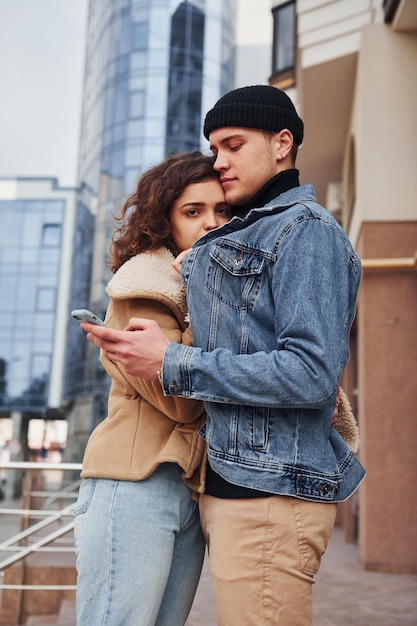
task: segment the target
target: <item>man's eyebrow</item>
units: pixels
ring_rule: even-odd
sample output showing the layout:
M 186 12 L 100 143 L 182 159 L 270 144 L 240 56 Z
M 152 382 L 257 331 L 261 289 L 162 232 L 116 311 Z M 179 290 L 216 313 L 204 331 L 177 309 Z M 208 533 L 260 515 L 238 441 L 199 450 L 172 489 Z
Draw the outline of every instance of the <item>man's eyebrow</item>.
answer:
M 220 145 L 226 143 L 231 140 L 238 139 L 240 139 L 239 140 L 244 138 L 244 135 L 241 133 L 234 133 L 223 138 L 218 142 Z M 214 147 L 215 149 L 215 146 L 211 144 L 210 147 L 210 148 L 212 151 Z

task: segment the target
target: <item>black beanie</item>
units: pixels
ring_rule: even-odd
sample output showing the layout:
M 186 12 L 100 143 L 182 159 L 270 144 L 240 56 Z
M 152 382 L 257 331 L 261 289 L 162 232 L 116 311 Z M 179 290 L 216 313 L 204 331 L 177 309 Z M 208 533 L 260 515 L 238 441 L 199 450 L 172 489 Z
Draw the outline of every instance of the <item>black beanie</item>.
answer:
M 244 127 L 276 132 L 286 128 L 293 134 L 294 142 L 298 145 L 302 144 L 304 125 L 288 95 L 280 89 L 266 85 L 257 85 L 239 88 L 229 92 L 219 99 L 212 109 L 207 113 L 204 124 L 204 136 L 208 139 L 211 131 L 224 127 Z

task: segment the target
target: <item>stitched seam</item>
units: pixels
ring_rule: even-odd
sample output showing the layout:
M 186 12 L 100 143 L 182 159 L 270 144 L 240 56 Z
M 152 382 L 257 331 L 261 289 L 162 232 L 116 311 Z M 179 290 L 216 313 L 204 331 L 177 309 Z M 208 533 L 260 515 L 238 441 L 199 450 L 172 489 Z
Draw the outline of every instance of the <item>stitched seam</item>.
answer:
M 271 515 L 271 508 L 270 499 L 268 499 L 267 508 L 267 513 L 265 521 L 265 527 L 263 549 L 263 565 L 262 596 L 263 618 L 263 623 L 268 624 L 268 613 L 270 610 L 270 601 L 268 589 L 271 590 L 271 538 L 272 536 L 270 519 Z

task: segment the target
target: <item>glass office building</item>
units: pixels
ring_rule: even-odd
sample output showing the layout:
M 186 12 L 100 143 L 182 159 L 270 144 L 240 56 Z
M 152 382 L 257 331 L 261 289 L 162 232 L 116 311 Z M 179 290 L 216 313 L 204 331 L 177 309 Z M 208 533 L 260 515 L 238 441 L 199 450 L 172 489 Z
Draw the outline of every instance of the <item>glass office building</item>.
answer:
M 101 177 L 104 173 L 120 185 L 116 190 L 111 183 L 104 196 L 116 197 L 131 190 L 140 172 L 164 158 L 167 154 L 200 147 L 202 140 L 202 122 L 205 112 L 222 93 L 233 87 L 234 66 L 233 59 L 234 42 L 235 0 L 90 0 L 87 39 L 87 48 L 79 170 L 79 180 L 98 193 Z
M 24 411 L 36 411 L 48 404 L 47 400 L 53 348 L 56 304 L 60 264 L 60 248 L 65 204 L 64 200 L 0 200 L 0 231 L 3 235 L 0 250 L 0 363 L 2 377 L 0 385 L 0 406 L 21 407 Z
M 23 427 L 16 430 L 24 433 L 31 419 L 62 418 L 62 386 L 64 375 L 67 317 L 76 198 L 76 189 L 59 188 L 56 179 L 32 178 L 0 179 L 0 418 L 8 419 L 17 417 Z M 25 445 L 24 434 L 21 441 Z
M 222 93 L 233 86 L 233 68 L 235 0 L 90 0 L 89 11 L 79 167 L 79 184 L 88 186 L 95 195 L 94 211 L 96 218 L 91 303 L 102 314 L 107 302 L 104 296 L 104 288 L 110 275 L 104 271 L 113 224 L 113 217 L 118 211 L 124 198 L 132 191 L 141 172 L 171 153 L 200 148 L 202 144 L 202 125 L 205 112 Z
M 91 290 L 88 301 L 72 296 L 73 308 L 89 308 L 103 317 L 108 303 L 105 287 L 110 277 L 106 264 L 115 215 L 119 212 L 124 199 L 131 193 L 141 172 L 173 153 L 194 149 L 209 150 L 202 133 L 203 120 L 206 112 L 222 94 L 234 87 L 234 30 L 237 0 L 90 0 L 89 7 L 79 166 L 79 186 L 89 188 L 91 213 L 95 219 L 94 238 L 89 243 L 92 256 Z M 82 380 L 85 380 L 85 394 L 105 387 L 101 367 L 94 367 L 88 357 L 81 372 L 79 360 L 77 372 L 74 355 L 80 354 L 79 337 L 72 328 L 69 337 L 68 363 L 67 396 L 71 401 L 81 395 Z M 75 241 L 74 262 L 74 291 L 79 281 L 78 274 L 84 270 L 78 261 L 86 254 L 84 237 Z M 107 405 L 100 391 L 96 396 L 99 406 L 93 407 L 93 425 L 102 418 Z M 82 220 L 78 218 L 78 226 L 82 229 Z

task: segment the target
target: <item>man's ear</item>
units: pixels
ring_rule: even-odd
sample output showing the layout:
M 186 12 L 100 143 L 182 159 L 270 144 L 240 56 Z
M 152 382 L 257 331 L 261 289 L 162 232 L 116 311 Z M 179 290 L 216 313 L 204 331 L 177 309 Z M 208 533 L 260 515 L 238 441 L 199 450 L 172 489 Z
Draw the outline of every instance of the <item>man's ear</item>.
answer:
M 293 137 L 291 132 L 287 129 L 283 129 L 276 135 L 277 139 L 277 161 L 281 161 L 286 159 L 286 157 L 290 154 L 293 144 Z

